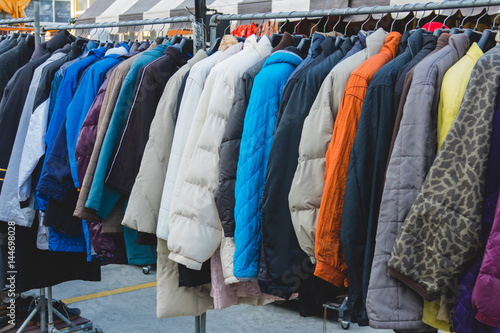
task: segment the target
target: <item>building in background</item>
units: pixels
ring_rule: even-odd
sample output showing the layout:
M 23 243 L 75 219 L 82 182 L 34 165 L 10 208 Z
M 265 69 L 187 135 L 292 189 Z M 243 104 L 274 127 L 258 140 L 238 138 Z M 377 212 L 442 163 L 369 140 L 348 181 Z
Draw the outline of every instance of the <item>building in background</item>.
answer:
M 96 0 L 40 0 L 40 18 L 42 25 L 45 23 L 68 23 L 71 18 L 77 18 L 87 10 Z M 34 17 L 33 8 L 33 2 L 32 0 L 24 10 L 25 17 Z M 7 19 L 12 17 L 7 12 L 3 11 L 0 14 L 0 19 Z

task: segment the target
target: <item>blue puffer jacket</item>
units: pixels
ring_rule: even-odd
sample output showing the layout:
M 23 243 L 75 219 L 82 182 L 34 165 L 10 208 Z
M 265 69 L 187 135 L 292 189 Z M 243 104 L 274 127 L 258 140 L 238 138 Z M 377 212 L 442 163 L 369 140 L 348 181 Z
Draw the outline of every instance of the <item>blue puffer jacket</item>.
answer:
M 260 203 L 264 187 L 268 158 L 273 139 L 281 96 L 282 89 L 288 78 L 302 60 L 298 55 L 285 51 L 279 51 L 270 56 L 255 79 L 245 117 L 236 177 L 235 192 L 235 242 L 234 265 L 233 271 L 236 278 L 243 280 L 257 278 L 259 253 L 261 240 L 261 224 Z

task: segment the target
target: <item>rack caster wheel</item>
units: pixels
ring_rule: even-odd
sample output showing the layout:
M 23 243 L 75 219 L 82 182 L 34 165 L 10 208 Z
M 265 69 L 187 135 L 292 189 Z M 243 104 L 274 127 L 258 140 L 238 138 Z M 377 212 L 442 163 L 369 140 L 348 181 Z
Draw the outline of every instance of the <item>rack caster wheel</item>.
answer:
M 99 328 L 96 328 L 96 333 L 103 333 L 103 330 Z
M 350 328 L 350 322 L 342 321 L 340 321 L 342 329 L 347 330 Z
M 145 274 L 149 274 L 152 268 L 152 266 L 150 265 L 146 265 L 148 266 L 144 266 L 143 269 L 143 273 Z

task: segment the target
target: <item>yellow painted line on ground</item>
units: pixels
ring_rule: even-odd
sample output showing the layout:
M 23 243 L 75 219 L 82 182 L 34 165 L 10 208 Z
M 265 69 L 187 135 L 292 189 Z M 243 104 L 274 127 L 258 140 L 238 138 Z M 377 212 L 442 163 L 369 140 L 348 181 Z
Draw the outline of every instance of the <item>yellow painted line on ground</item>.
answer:
M 62 300 L 64 303 L 69 304 L 98 298 L 108 296 L 129 292 L 149 288 L 157 286 L 157 282 L 151 282 L 127 287 L 114 289 L 112 290 L 101 292 L 86 295 L 65 299 Z
M 0 171 L 8 171 L 6 169 L 0 168 Z

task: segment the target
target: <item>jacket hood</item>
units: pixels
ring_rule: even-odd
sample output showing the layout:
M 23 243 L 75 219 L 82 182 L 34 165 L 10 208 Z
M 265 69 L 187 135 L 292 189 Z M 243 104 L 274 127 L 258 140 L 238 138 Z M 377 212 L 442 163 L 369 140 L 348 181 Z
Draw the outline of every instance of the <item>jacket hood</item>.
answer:
M 267 60 L 264 64 L 262 69 L 263 69 L 274 64 L 281 63 L 287 63 L 295 67 L 299 65 L 302 61 L 302 58 L 296 54 L 295 53 L 283 50 L 284 51 L 278 51 L 272 54 Z

